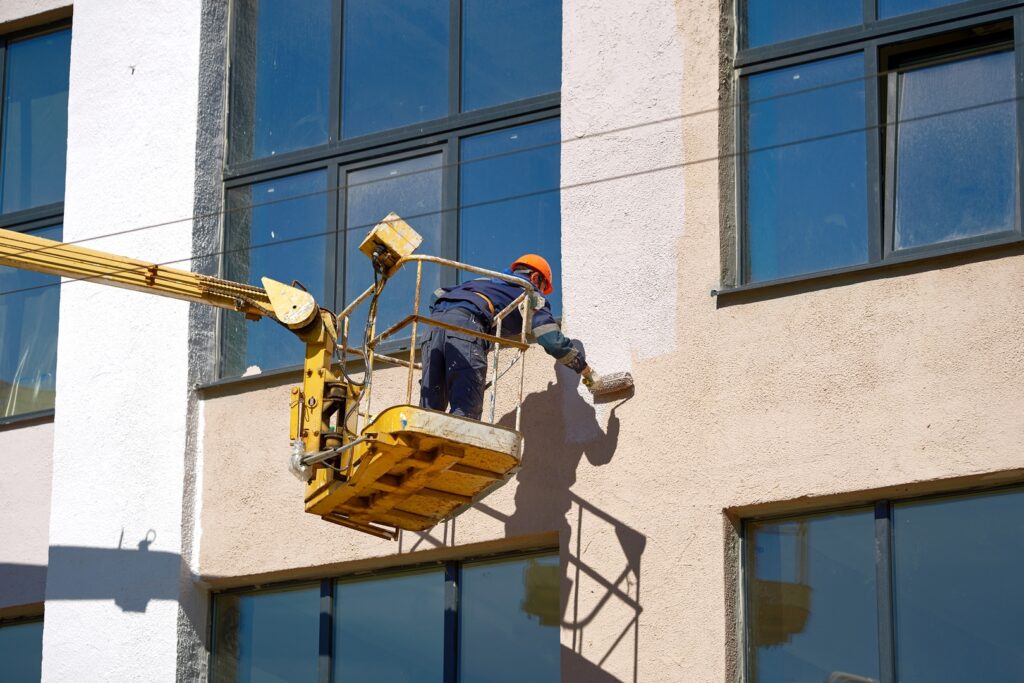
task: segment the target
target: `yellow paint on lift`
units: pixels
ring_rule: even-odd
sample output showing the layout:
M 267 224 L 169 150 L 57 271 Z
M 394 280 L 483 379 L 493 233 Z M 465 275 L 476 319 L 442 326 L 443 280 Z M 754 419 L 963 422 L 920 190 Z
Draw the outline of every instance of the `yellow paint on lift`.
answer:
M 330 481 L 313 480 L 307 487 L 306 510 L 327 520 L 385 538 L 396 538 L 398 529 L 418 531 L 428 529 L 443 520 L 461 512 L 476 500 L 507 481 L 519 468 L 523 437 L 514 430 L 461 417 L 408 405 L 389 407 L 363 429 L 363 440 L 354 447 L 352 457 L 343 477 Z

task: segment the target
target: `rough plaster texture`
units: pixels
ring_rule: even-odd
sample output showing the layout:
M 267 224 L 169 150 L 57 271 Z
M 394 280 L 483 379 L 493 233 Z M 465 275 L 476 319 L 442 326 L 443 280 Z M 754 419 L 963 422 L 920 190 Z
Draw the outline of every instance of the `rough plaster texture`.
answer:
M 563 679 L 573 681 L 724 681 L 737 677 L 736 520 L 741 515 L 804 510 L 877 498 L 1021 480 L 1023 431 L 1019 382 L 1024 366 L 1018 331 L 1024 323 L 1024 305 L 1009 297 L 1024 276 L 1024 257 L 1009 256 L 719 308 L 708 292 L 721 284 L 722 208 L 719 112 L 723 73 L 720 0 L 618 3 L 567 0 L 564 5 L 562 196 L 563 264 L 567 332 L 584 340 L 599 370 L 631 369 L 638 385 L 626 403 L 591 406 L 573 379 L 535 350 L 527 366 L 524 467 L 518 478 L 448 526 L 392 544 L 338 529 L 301 512 L 301 487 L 285 470 L 288 386 L 275 386 L 205 399 L 201 572 L 215 582 L 277 571 L 283 576 L 348 561 L 350 570 L 399 553 L 491 541 L 499 546 L 523 535 L 557 531 L 562 559 Z M 400 393 L 403 372 L 379 374 L 377 388 Z M 674 117 L 672 121 L 622 131 L 627 126 Z
M 178 601 L 190 585 L 182 580 L 182 520 L 188 364 L 188 304 L 82 283 L 67 284 L 62 291 L 52 495 L 43 654 L 43 680 L 167 681 L 176 675 Z M 84 0 L 76 4 L 71 57 L 65 239 L 73 241 L 192 215 L 194 199 L 200 0 L 136 3 Z M 86 242 L 91 246 L 162 263 L 189 256 L 192 244 L 192 223 L 188 221 Z
M 46 577 L 52 465 L 53 424 L 45 423 L 0 431 L 0 534 L 0 614 L 4 608 L 43 601 Z

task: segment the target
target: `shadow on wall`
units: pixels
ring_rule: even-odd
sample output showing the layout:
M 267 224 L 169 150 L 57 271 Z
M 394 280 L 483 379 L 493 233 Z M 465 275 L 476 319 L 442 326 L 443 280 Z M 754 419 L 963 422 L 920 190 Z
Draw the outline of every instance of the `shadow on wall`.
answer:
M 620 424 L 614 410 L 627 398 L 612 407 L 606 432 L 601 429 L 594 407 L 579 395 L 580 376 L 559 365 L 555 366 L 556 382 L 549 383 L 546 391 L 529 395 L 522 405 L 522 427 L 525 443 L 522 468 L 518 474 L 514 513 L 507 515 L 481 502 L 474 507 L 504 523 L 506 538 L 553 530 L 559 531 L 562 572 L 560 591 L 561 628 L 572 633 L 571 646 L 562 646 L 562 680 L 620 681 L 603 667 L 620 648 L 630 648 L 633 682 L 638 680 L 639 617 L 643 610 L 640 597 L 640 565 L 647 537 L 571 491 L 577 479 L 577 471 L 584 458 L 593 468 L 609 464 L 617 448 Z M 515 415 L 512 411 L 499 422 L 504 426 L 513 427 Z M 598 636 L 585 642 L 584 634 L 591 627 Z M 601 566 L 584 557 L 589 548 Z M 621 671 L 624 657 L 620 650 L 617 659 Z M 455 542 L 453 524 L 451 543 Z
M 0 584 L 6 597 L 19 597 L 7 586 L 35 586 L 40 599 L 45 585 L 45 600 L 99 600 L 110 599 L 125 612 L 145 612 L 150 600 L 179 600 L 179 581 L 182 559 L 179 553 L 149 550 L 156 533 L 151 531 L 133 548 L 96 548 L 61 546 L 50 546 L 48 566 L 7 563 L 0 563 Z

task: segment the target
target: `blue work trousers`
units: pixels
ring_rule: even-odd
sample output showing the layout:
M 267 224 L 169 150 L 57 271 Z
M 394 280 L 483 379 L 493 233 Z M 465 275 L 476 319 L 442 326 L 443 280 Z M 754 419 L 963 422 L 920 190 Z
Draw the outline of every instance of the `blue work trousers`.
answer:
M 482 412 L 489 342 L 466 334 L 432 326 L 422 348 L 421 407 L 442 411 L 451 406 L 451 414 L 479 420 Z M 482 317 L 460 307 L 432 313 L 432 317 L 437 320 L 476 331 L 486 332 Z

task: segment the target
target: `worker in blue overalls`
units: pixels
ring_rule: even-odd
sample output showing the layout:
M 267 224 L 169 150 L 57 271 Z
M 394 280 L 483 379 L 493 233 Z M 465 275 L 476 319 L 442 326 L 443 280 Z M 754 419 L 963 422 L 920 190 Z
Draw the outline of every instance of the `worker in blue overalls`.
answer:
M 468 335 L 432 326 L 422 350 L 421 407 L 442 411 L 451 406 L 451 414 L 478 419 L 482 413 L 489 341 Z M 497 278 L 481 278 L 468 281 L 454 287 L 437 290 L 438 297 L 431 309 L 433 319 L 480 332 L 494 334 L 494 315 L 506 307 L 523 292 L 523 288 Z M 565 337 L 551 311 L 550 304 L 540 297 L 532 316 L 532 335 L 548 354 L 564 365 L 586 377 L 589 371 L 582 345 Z M 552 271 L 547 261 L 539 255 L 527 254 L 514 261 L 507 273 L 530 282 L 536 290 L 547 296 L 553 291 Z M 505 317 L 501 331 L 520 335 L 523 321 L 518 310 Z

